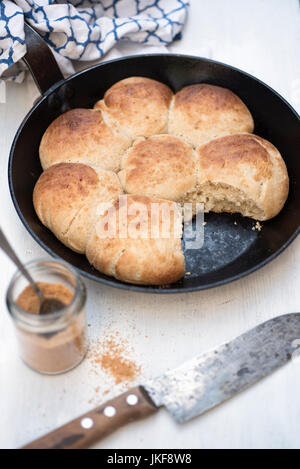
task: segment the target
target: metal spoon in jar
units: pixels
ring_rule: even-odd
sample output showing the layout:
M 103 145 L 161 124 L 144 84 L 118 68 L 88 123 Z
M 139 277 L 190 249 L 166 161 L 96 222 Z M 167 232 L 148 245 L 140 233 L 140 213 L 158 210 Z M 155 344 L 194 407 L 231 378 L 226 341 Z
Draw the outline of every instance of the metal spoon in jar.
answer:
M 3 250 L 8 256 L 15 264 L 27 280 L 28 280 L 35 292 L 39 296 L 40 304 L 38 314 L 50 314 L 65 307 L 65 304 L 59 300 L 55 298 L 46 298 L 43 294 L 41 290 L 31 276 L 28 271 L 19 259 L 15 252 L 9 243 L 6 237 L 0 227 L 0 246 Z

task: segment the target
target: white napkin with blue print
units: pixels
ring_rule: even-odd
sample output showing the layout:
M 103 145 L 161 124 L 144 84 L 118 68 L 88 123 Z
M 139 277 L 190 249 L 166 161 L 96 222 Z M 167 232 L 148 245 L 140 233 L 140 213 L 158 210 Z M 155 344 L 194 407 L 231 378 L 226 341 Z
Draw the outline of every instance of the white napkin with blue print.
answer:
M 186 18 L 189 2 L 185 0 L 74 0 L 67 2 L 63 0 L 14 0 L 1 0 L 0 5 L 0 77 L 20 82 L 24 80 L 24 72 L 21 67 L 12 67 L 12 73 L 7 69 L 18 62 L 26 53 L 26 47 L 24 35 L 24 19 L 38 31 L 52 49 L 64 75 L 74 73 L 73 61 L 98 61 L 116 45 L 119 50 L 114 56 L 122 56 L 122 48 L 126 53 L 137 53 L 137 47 L 132 47 L 134 43 L 144 50 L 143 45 L 152 47 L 148 52 L 153 52 L 179 38 Z

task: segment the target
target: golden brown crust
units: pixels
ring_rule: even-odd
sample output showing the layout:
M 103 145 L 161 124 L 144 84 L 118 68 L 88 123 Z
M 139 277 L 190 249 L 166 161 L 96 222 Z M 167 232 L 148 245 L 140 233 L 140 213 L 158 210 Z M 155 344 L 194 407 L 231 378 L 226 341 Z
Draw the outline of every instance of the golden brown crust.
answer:
M 260 137 L 252 134 L 238 134 L 217 138 L 198 148 L 199 162 L 198 184 L 203 185 L 207 183 L 227 185 L 241 191 L 258 207 L 262 214 L 258 219 L 263 220 L 269 219 L 277 215 L 282 208 L 287 198 L 289 184 L 289 180 L 285 164 L 280 154 L 276 148 L 268 142 Z
M 61 163 L 52 166 L 47 170 L 42 173 L 35 186 L 33 195 L 33 199 L 36 211 L 44 223 L 50 224 L 47 216 L 51 217 L 50 211 L 54 210 L 58 212 L 62 210 L 68 213 L 75 206 L 82 201 L 87 199 L 96 189 L 98 185 L 98 178 L 95 170 L 85 165 L 79 164 L 73 164 Z M 41 203 L 45 210 L 39 209 Z
M 140 196 L 124 196 L 113 204 L 111 208 L 100 217 L 92 232 L 87 245 L 86 255 L 90 263 L 107 275 L 111 275 L 125 282 L 141 284 L 151 284 L 155 285 L 172 283 L 180 279 L 184 274 L 184 258 L 181 246 L 181 214 L 176 204 L 168 201 Z M 170 210 L 170 225 L 165 227 L 166 214 L 168 209 Z M 126 227 L 124 232 L 124 224 L 118 220 L 126 220 Z M 116 227 L 115 232 L 109 231 L 111 227 Z
M 174 108 L 175 109 L 182 107 L 188 110 L 192 110 L 195 105 L 201 106 L 204 113 L 210 113 L 211 109 L 222 110 L 240 109 L 241 100 L 230 90 L 219 86 L 204 84 L 196 84 L 185 87 L 177 93 L 175 97 Z
M 221 170 L 225 170 L 243 164 L 248 164 L 254 168 L 255 172 L 253 176 L 254 180 L 258 181 L 262 178 L 270 178 L 272 174 L 271 162 L 269 154 L 261 144 L 255 139 L 253 135 L 237 134 L 229 137 L 221 137 L 211 141 L 202 147 L 201 152 L 201 168 L 210 169 L 212 172 Z
M 161 104 L 168 106 L 173 95 L 172 91 L 164 84 L 155 80 L 143 77 L 130 77 L 116 83 L 105 92 L 104 98 L 105 104 L 109 107 L 115 108 L 117 107 L 122 108 L 122 105 L 126 107 L 133 105 L 133 102 L 128 102 L 128 100 L 132 95 L 136 101 L 143 100 L 154 100 Z
M 196 185 L 196 172 L 197 156 L 192 147 L 181 140 L 175 137 L 167 135 L 150 136 L 147 140 L 137 140 L 135 143 L 123 157 L 121 163 L 121 170 L 119 176 L 125 191 L 131 194 L 138 194 L 162 198 L 175 201 L 179 201 L 183 199 L 187 192 L 195 189 Z
M 99 101 L 95 104 L 95 109 L 101 109 L 111 120 L 116 122 L 127 135 L 134 139 L 140 136 L 146 137 L 155 134 L 164 133 L 167 128 L 168 114 L 169 108 L 173 95 L 172 91 L 164 84 L 152 79 L 141 77 L 130 77 L 116 83 L 110 88 L 106 92 L 103 100 Z
M 224 135 L 243 132 L 252 132 L 254 128 L 253 119 L 249 111 L 241 99 L 230 90 L 217 86 L 205 84 L 196 84 L 185 87 L 176 94 L 170 113 L 169 118 L 168 132 L 173 135 L 184 138 L 188 142 L 195 146 L 200 145 L 209 140 Z
M 131 140 L 119 131 L 117 127 L 112 124 L 108 126 L 104 120 L 101 112 L 88 109 L 73 109 L 59 116 L 47 129 L 42 139 L 40 146 L 40 158 L 43 169 L 46 169 L 52 165 L 61 162 L 77 162 L 99 167 L 109 170 L 118 170 L 123 152 L 129 147 Z
M 117 198 L 122 192 L 121 186 L 115 173 L 99 169 L 93 169 L 86 165 L 74 163 L 60 163 L 52 166 L 42 173 L 35 186 L 33 196 L 33 201 L 36 212 L 43 224 L 47 227 L 65 244 L 72 249 L 78 252 L 84 252 L 87 240 L 91 227 L 96 221 L 97 207 L 103 202 L 108 202 Z

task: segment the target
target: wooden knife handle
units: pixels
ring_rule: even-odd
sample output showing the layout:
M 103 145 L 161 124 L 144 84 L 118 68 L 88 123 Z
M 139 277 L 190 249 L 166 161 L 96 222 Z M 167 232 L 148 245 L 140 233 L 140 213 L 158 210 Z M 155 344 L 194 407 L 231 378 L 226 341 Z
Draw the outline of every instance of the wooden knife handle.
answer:
M 88 413 L 78 418 L 37 440 L 25 446 L 21 449 L 81 449 L 89 447 L 94 443 L 110 434 L 127 423 L 147 417 L 159 410 L 154 404 L 141 386 L 138 386 L 121 395 Z

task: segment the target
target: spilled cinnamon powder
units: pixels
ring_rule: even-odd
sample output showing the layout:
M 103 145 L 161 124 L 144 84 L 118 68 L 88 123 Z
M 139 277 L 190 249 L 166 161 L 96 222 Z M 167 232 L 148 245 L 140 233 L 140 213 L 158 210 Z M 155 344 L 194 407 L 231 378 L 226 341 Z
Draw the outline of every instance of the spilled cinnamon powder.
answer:
M 95 345 L 90 351 L 89 356 L 93 371 L 97 373 L 97 370 L 100 368 L 111 376 L 116 384 L 134 381 L 141 372 L 141 367 L 139 366 L 133 361 L 127 357 L 128 351 L 127 341 L 118 337 L 110 335 L 102 341 L 98 340 Z

